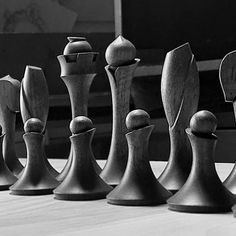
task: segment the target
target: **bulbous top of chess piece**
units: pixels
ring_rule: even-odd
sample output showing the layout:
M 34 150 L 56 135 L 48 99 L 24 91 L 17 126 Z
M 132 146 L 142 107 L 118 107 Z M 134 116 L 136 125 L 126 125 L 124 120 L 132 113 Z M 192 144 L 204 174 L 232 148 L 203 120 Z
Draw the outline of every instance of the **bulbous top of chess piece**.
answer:
M 70 123 L 70 129 L 72 134 L 76 134 L 84 132 L 93 128 L 93 124 L 91 120 L 88 117 L 84 116 L 78 116 L 74 118 Z
M 140 109 L 136 109 L 128 113 L 128 114 L 126 118 L 126 123 L 127 129 L 131 131 L 137 129 L 150 125 L 150 118 L 149 114 L 145 111 Z
M 24 129 L 25 133 L 31 132 L 42 133 L 44 128 L 44 124 L 40 119 L 36 118 L 31 118 L 27 120 L 24 125 Z
M 136 49 L 134 45 L 128 40 L 121 36 L 118 36 L 107 48 L 105 53 L 105 57 L 108 64 L 112 66 L 116 67 L 129 64 L 133 62 L 136 56 Z
M 203 110 L 198 112 L 193 115 L 190 121 L 190 127 L 192 132 L 195 133 L 209 134 L 214 133 L 217 127 L 217 120 L 215 116 L 210 112 L 206 110 Z
M 87 41 L 85 37 L 68 37 L 69 43 L 65 46 L 63 54 L 65 55 L 79 53 L 87 52 L 91 52 L 92 51 L 92 47 L 91 46 Z

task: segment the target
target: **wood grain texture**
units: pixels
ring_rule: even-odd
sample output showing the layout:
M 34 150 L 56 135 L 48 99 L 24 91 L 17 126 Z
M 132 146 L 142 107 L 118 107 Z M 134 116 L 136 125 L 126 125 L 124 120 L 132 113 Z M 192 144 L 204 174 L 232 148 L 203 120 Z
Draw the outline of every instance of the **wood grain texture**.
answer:
M 19 112 L 20 108 L 20 82 L 12 78 L 8 75 L 0 79 L 0 123 L 2 127 L 2 130 L 5 135 L 3 142 L 3 156 L 9 169 L 16 175 L 20 173 L 23 167 L 17 158 L 15 148 L 15 128 L 16 116 L 16 112 Z
M 83 202 L 63 201 L 57 201 L 53 199 L 53 195 L 26 197 L 9 195 L 9 191 L 0 192 L 0 205 L 1 209 L 0 216 L 0 223 L 1 235 L 8 236 L 15 236 L 16 234 L 20 236 L 38 236 L 49 236 L 53 235 L 68 236 L 86 235 L 90 236 L 111 235 L 130 235 L 143 236 L 150 235 L 171 236 L 175 235 L 180 236 L 193 236 L 206 235 L 210 236 L 221 235 L 234 236 L 236 228 L 235 220 L 232 213 L 211 215 L 207 214 L 196 214 L 180 213 L 169 211 L 166 205 L 151 207 L 133 207 L 115 206 L 107 204 L 105 199 L 101 200 Z M 222 180 L 228 175 L 233 165 L 231 164 L 216 164 L 217 170 Z M 157 178 L 167 163 L 161 162 L 151 162 L 152 168 Z M 65 164 L 65 160 L 50 160 L 51 164 L 56 167 L 59 172 Z M 100 161 L 101 168 L 106 161 Z M 20 160 L 24 163 L 24 159 Z

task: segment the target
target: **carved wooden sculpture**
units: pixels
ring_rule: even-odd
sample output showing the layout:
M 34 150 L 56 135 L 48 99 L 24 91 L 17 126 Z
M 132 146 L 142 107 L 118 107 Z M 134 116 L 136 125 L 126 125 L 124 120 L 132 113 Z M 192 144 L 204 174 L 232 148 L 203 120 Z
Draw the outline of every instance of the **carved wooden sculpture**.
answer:
M 216 171 L 214 161 L 214 155 L 217 138 L 213 133 L 216 129 L 217 121 L 214 115 L 207 111 L 198 111 L 191 119 L 190 124 L 190 128 L 186 129 L 186 132 L 191 143 L 193 154 L 193 160 L 191 172 L 186 182 L 180 190 L 173 196 L 169 198 L 167 202 L 170 210 L 186 212 L 207 213 L 222 212 L 231 211 L 231 207 L 235 204 L 236 198 L 222 183 L 219 178 Z
M 15 146 L 15 128 L 16 116 L 16 112 L 19 112 L 20 108 L 20 104 L 19 100 L 20 96 L 20 82 L 12 78 L 8 75 L 0 79 L 0 123 L 2 127 L 3 131 L 5 135 L 3 139 L 3 156 L 8 167 L 16 176 L 22 171 L 23 167 L 16 155 Z
M 153 173 L 149 162 L 148 151 L 149 138 L 154 126 L 150 124 L 150 117 L 145 111 L 141 110 L 135 110 L 130 112 L 127 116 L 126 121 L 126 125 L 129 131 L 126 136 L 128 142 L 129 152 L 128 161 L 126 169 L 122 179 L 118 186 L 107 195 L 107 199 L 109 204 L 124 205 L 133 205 L 137 206 L 146 205 L 157 205 L 166 203 L 166 201 L 172 194 L 161 185 L 157 180 Z
M 229 102 L 233 103 L 234 112 L 235 118 L 236 116 L 236 101 L 235 103 L 236 95 L 236 51 L 231 51 L 233 52 L 228 53 L 223 59 L 220 65 L 219 72 L 219 77 L 225 100 L 225 102 Z M 232 193 L 236 194 L 236 165 L 235 163 L 234 167 L 229 175 L 224 182 L 224 184 Z
M 72 135 L 70 138 L 72 145 L 73 154 L 72 157 L 73 158 L 71 166 L 68 173 L 60 185 L 53 191 L 56 199 L 65 200 L 93 200 L 98 199 L 105 198 L 108 193 L 113 189 L 103 181 L 95 171 L 91 158 L 92 154 L 91 143 L 95 130 L 93 127 L 92 121 L 88 118 L 84 116 L 80 116 L 75 118 L 71 121 L 70 128 Z
M 64 55 L 58 56 L 58 60 L 60 64 L 61 70 L 61 77 L 65 84 L 68 90 L 70 98 L 72 113 L 72 119 L 78 116 L 87 116 L 87 111 L 89 91 L 92 82 L 96 73 L 96 60 L 98 53 L 94 52 L 91 52 L 92 48 L 88 43 L 85 38 L 75 37 L 68 37 L 70 43 L 66 46 L 64 51 Z M 70 168 L 72 161 L 72 148 L 67 162 L 64 168 L 60 174 L 57 178 L 60 182 L 64 179 L 68 172 Z M 95 157 L 91 157 L 94 167 L 97 173 L 101 173 L 101 169 L 94 158 Z
M 127 142 L 125 138 L 125 134 L 127 131 L 125 124 L 125 119 L 129 111 L 130 101 L 130 89 L 134 72 L 140 60 L 135 58 L 136 52 L 135 47 L 127 40 L 120 36 L 108 46 L 106 53 L 106 59 L 109 65 L 105 67 L 109 80 L 111 89 L 112 97 L 113 119 L 112 133 L 112 137 L 110 149 L 108 159 L 104 168 L 101 173 L 101 177 L 109 184 L 113 186 L 118 185 L 124 173 L 126 166 L 127 162 L 128 154 Z
M 174 192 L 180 189 L 180 188 L 185 182 L 190 172 L 192 155 L 190 145 L 185 132 L 185 128 L 187 128 L 191 117 L 197 110 L 199 97 L 199 78 L 195 58 L 191 51 L 189 44 L 187 43 L 167 53 L 162 73 L 161 86 L 161 93 L 165 112 L 169 126 L 170 141 L 171 143 L 170 154 L 168 163 L 164 171 L 158 179 L 163 186 Z
M 20 106 L 22 119 L 24 124 L 28 119 L 33 118 L 37 118 L 41 120 L 44 124 L 43 128 L 43 132 L 45 132 L 46 124 L 48 115 L 49 105 L 49 94 L 47 85 L 45 77 L 42 69 L 38 67 L 30 66 L 26 66 L 24 77 L 21 84 L 20 97 Z M 54 169 L 48 161 L 46 156 L 44 148 L 44 159 L 47 167 L 53 176 L 57 176 L 58 172 Z

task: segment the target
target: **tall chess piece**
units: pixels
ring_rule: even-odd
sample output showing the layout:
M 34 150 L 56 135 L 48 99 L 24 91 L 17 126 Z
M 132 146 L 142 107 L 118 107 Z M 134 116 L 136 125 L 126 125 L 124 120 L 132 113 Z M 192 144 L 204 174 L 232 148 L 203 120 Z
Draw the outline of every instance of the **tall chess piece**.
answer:
M 233 52 L 228 53 L 223 59 L 220 65 L 219 72 L 219 77 L 225 100 L 225 102 L 229 102 L 233 103 L 234 112 L 235 118 L 236 116 L 236 73 L 235 75 L 236 69 L 236 51 L 231 51 Z M 236 194 L 236 162 L 234 166 L 234 167 L 229 175 L 224 182 L 224 184 L 232 193 Z
M 70 98 L 72 113 L 72 119 L 78 116 L 87 116 L 87 111 L 89 91 L 92 82 L 96 74 L 96 61 L 98 53 L 92 51 L 91 45 L 87 42 L 85 38 L 79 37 L 68 37 L 69 42 L 66 46 L 64 50 L 63 55 L 58 56 L 58 60 L 60 64 L 61 70 L 61 77 L 65 84 L 68 90 Z M 72 163 L 72 148 L 71 148 L 67 163 L 57 178 L 60 182 L 64 179 L 67 174 Z M 101 169 L 94 158 L 95 157 L 91 157 L 92 161 L 97 173 L 101 173 Z
M 53 189 L 58 186 L 58 182 L 49 171 L 46 164 L 44 159 L 43 142 L 43 136 L 44 122 L 36 118 L 31 118 L 26 121 L 24 127 L 25 133 L 23 137 L 26 144 L 27 152 L 27 159 L 26 166 L 23 171 L 23 172 L 16 183 L 10 187 L 11 194 L 18 195 L 35 195 L 48 194 L 52 193 Z
M 8 75 L 0 79 L 0 123 L 2 127 L 3 131 L 5 135 L 3 139 L 3 156 L 8 167 L 16 176 L 22 171 L 23 167 L 16 155 L 15 146 L 15 128 L 16 116 L 16 112 L 19 112 L 20 108 L 20 104 L 19 100 L 20 96 L 20 82 L 12 78 Z
M 80 116 L 73 119 L 70 124 L 70 128 L 72 135 L 70 138 L 72 145 L 73 154 L 72 157 L 73 158 L 71 166 L 68 173 L 60 185 L 53 191 L 56 199 L 63 200 L 93 200 L 98 199 L 105 198 L 108 193 L 113 189 L 103 181 L 95 171 L 91 158 L 92 154 L 91 143 L 95 130 L 93 127 L 92 121 L 88 118 L 84 116 Z
M 28 119 L 32 118 L 36 118 L 40 119 L 43 123 L 43 132 L 45 132 L 48 115 L 49 107 L 49 94 L 46 80 L 42 69 L 38 67 L 30 66 L 26 66 L 24 77 L 21 82 L 20 99 L 20 106 L 22 119 L 24 124 Z M 49 162 L 45 152 L 45 148 L 43 143 L 44 159 L 45 163 L 51 174 L 55 177 L 58 175 L 58 172 L 53 168 Z
M 195 59 L 188 43 L 187 43 L 167 53 L 162 73 L 161 86 L 161 92 L 163 104 L 169 126 L 170 144 L 171 144 L 168 164 L 158 179 L 162 185 L 170 191 L 175 192 L 179 190 L 185 182 L 189 174 L 191 166 L 192 157 L 190 145 L 186 135 L 185 130 L 188 126 L 191 116 L 197 111 L 199 96 L 199 78 Z
M 5 163 L 2 153 L 2 145 L 4 137 L 5 134 L 2 134 L 2 129 L 0 125 L 0 134 L 1 132 L 0 139 L 0 191 L 3 190 L 8 190 L 10 186 L 16 182 L 17 180 L 17 179 L 9 169 Z
M 210 111 L 198 111 L 191 119 L 190 124 L 190 128 L 186 129 L 186 132 L 191 143 L 193 154 L 193 160 L 191 172 L 186 182 L 180 190 L 173 196 L 169 198 L 167 202 L 170 210 L 186 212 L 206 213 L 223 212 L 231 211 L 231 208 L 236 201 L 236 197 L 223 185 L 218 176 L 215 168 L 214 159 L 214 155 L 217 139 L 216 135 L 212 134 L 216 131 L 217 122 L 216 118 Z
M 143 205 L 157 205 L 166 203 L 166 201 L 172 194 L 161 185 L 158 181 L 153 173 L 149 162 L 148 147 L 149 142 L 149 138 L 154 126 L 150 124 L 150 119 L 149 114 L 142 110 L 134 110 L 129 113 L 126 118 L 126 126 L 130 132 L 126 134 L 127 142 L 128 140 L 129 153 L 127 166 L 125 172 L 121 181 L 119 185 L 115 187 L 115 189 L 108 194 L 107 197 L 108 203 L 119 205 L 136 205 L 134 206 Z
M 125 138 L 125 134 L 127 131 L 125 124 L 125 119 L 129 111 L 130 101 L 130 89 L 134 72 L 140 60 L 135 58 L 136 54 L 136 50 L 133 44 L 121 36 L 120 36 L 109 45 L 106 51 L 106 60 L 108 64 L 105 68 L 108 75 L 111 89 L 112 97 L 113 120 L 111 145 L 108 158 L 105 166 L 100 176 L 109 184 L 115 186 L 119 183 L 124 173 L 126 167 L 128 154 L 128 150 L 127 143 Z

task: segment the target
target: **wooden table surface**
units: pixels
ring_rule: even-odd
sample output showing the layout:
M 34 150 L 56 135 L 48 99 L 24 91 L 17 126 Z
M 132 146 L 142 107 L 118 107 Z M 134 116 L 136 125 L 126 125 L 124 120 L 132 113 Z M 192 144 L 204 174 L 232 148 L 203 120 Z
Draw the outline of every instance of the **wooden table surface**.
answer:
M 0 194 L 0 236 L 18 236 L 23 235 L 38 236 L 49 235 L 72 236 L 89 235 L 100 236 L 133 235 L 137 236 L 141 235 L 174 236 L 181 236 L 222 235 L 227 236 L 236 235 L 236 218 L 233 217 L 233 213 L 219 214 L 192 214 L 175 212 L 168 210 L 166 205 L 147 207 L 130 207 L 110 205 L 106 203 L 106 200 L 86 201 L 85 202 L 65 201 L 54 200 L 53 195 L 37 196 L 21 196 L 9 195 L 9 191 L 2 191 Z M 233 165 L 231 164 L 217 164 L 217 170 L 222 180 L 228 175 Z M 157 177 L 161 173 L 166 163 L 162 162 L 151 162 L 154 171 Z M 66 160 L 51 160 L 51 163 L 60 171 Z M 103 160 L 98 163 L 104 165 Z

